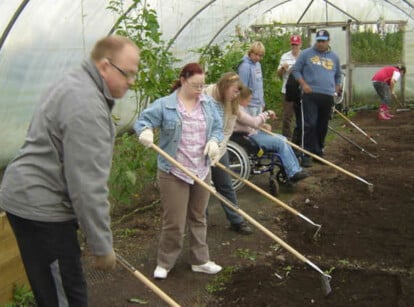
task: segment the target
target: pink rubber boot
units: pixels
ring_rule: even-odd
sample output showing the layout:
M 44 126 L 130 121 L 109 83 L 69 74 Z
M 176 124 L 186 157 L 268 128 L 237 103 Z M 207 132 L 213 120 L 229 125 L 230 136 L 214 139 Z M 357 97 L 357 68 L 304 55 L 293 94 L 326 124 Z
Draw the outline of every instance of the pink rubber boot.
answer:
M 385 113 L 390 119 L 394 117 L 394 115 L 390 114 L 389 111 L 389 106 L 387 105 L 385 105 Z
M 380 120 L 390 120 L 391 118 L 386 114 L 387 106 L 388 105 L 382 104 L 381 105 L 379 109 L 378 116 L 379 121 Z

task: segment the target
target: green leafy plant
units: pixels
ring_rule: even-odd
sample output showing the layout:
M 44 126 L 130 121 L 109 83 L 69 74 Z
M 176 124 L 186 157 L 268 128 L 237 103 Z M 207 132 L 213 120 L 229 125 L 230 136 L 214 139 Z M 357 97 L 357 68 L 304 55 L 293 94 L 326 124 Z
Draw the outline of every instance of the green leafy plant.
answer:
M 350 263 L 351 262 L 347 259 L 341 259 L 337 261 L 342 265 L 349 265 Z
M 147 185 L 155 180 L 156 164 L 156 152 L 147 149 L 139 143 L 135 134 L 124 133 L 119 137 L 117 138 L 114 151 L 112 168 L 109 180 L 110 196 L 113 205 L 129 205 L 135 200 L 139 200 L 141 193 Z
M 123 0 L 109 0 L 107 8 L 118 17 L 114 27 L 115 33 L 130 38 L 140 49 L 140 65 L 137 79 L 132 88 L 134 95 L 135 111 L 126 125 L 118 130 L 124 132 L 129 130 L 132 123 L 145 107 L 156 99 L 166 95 L 169 91 L 178 73 L 172 66 L 177 60 L 168 49 L 167 44 L 161 38 L 161 34 L 156 12 L 145 0 L 133 0 L 132 2 Z M 138 144 L 136 136 L 124 133 L 117 138 L 114 153 L 113 164 L 109 180 L 110 194 L 112 205 L 129 205 L 140 199 L 146 186 L 155 180 L 156 162 L 156 153 Z M 116 122 L 120 118 L 115 118 Z
M 243 249 L 240 248 L 236 249 L 236 254 L 240 257 L 244 259 L 251 260 L 251 261 L 255 261 L 257 257 L 257 254 L 249 249 Z
M 330 268 L 324 271 L 324 273 L 328 274 L 329 275 L 333 274 L 332 273 L 335 269 L 335 267 L 330 267 Z
M 127 238 L 132 237 L 138 232 L 134 229 L 128 228 L 121 228 L 123 229 L 118 229 L 114 231 L 115 234 L 119 236 L 119 237 L 124 239 Z
M 225 267 L 219 274 L 215 276 L 212 282 L 210 282 L 206 285 L 206 289 L 208 293 L 212 294 L 216 292 L 221 291 L 226 289 L 226 285 L 232 278 L 233 273 L 237 271 L 238 269 L 237 267 L 233 266 L 228 266 L 230 267 Z
M 135 93 L 136 110 L 127 126 L 135 119 L 136 115 L 140 113 L 149 103 L 160 97 L 164 96 L 169 92 L 172 83 L 177 77 L 177 70 L 173 68 L 173 64 L 178 60 L 168 51 L 167 44 L 161 38 L 160 28 L 155 10 L 151 8 L 146 0 L 134 0 L 130 5 L 130 1 L 120 0 L 110 0 L 107 8 L 119 17 L 114 27 L 115 33 L 129 38 L 135 42 L 140 49 L 140 65 L 137 79 L 132 89 Z
M 13 301 L 5 304 L 4 307 L 32 307 L 36 306 L 34 296 L 32 292 L 28 286 L 24 284 L 22 285 L 15 285 L 13 291 Z
M 222 49 L 219 45 L 213 45 L 209 47 L 205 47 L 195 50 L 196 53 L 200 54 L 199 62 L 205 69 L 207 73 L 206 82 L 209 83 L 214 83 L 220 78 L 222 74 L 231 71 L 237 71 L 237 67 L 241 60 L 244 55 L 244 51 L 247 47 L 245 43 L 240 43 L 236 41 L 238 40 L 231 39 L 229 44 Z
M 403 31 L 400 31 L 392 33 L 387 33 L 383 39 L 380 34 L 371 32 L 370 31 L 357 33 L 352 33 L 351 40 L 352 41 L 351 54 L 353 63 L 374 64 L 378 64 L 401 63 L 403 58 Z
M 238 37 L 233 37 L 228 44 L 223 47 L 218 45 L 206 46 L 200 48 L 195 51 L 200 54 L 199 62 L 202 64 L 207 72 L 207 83 L 213 83 L 217 81 L 223 73 L 230 71 L 237 71 L 237 67 L 253 41 L 258 40 L 264 44 L 266 51 L 265 55 L 261 61 L 264 85 L 264 98 L 268 109 L 275 110 L 277 114 L 281 114 L 283 97 L 281 93 L 282 81 L 276 74 L 277 68 L 282 54 L 290 50 L 289 39 L 291 33 L 284 33 L 275 25 L 263 33 L 250 33 L 250 36 L 242 40 Z
M 286 278 L 291 272 L 293 268 L 294 267 L 289 265 L 285 267 L 282 269 L 286 272 L 285 273 Z

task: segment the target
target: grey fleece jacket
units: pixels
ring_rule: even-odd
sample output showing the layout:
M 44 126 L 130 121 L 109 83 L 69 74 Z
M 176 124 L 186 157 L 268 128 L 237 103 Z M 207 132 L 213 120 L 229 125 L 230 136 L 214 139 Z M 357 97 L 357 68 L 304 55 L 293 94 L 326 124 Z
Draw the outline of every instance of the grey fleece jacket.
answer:
M 112 250 L 112 234 L 110 228 L 110 223 L 107 180 L 110 172 L 115 134 L 115 128 L 112 121 L 111 112 L 114 101 L 92 60 L 85 60 L 80 69 L 68 74 L 48 90 L 35 110 L 23 145 L 15 158 L 7 167 L 0 190 L 0 207 L 12 214 L 27 219 L 46 222 L 59 222 L 77 219 L 86 236 L 88 244 L 93 254 L 104 255 Z

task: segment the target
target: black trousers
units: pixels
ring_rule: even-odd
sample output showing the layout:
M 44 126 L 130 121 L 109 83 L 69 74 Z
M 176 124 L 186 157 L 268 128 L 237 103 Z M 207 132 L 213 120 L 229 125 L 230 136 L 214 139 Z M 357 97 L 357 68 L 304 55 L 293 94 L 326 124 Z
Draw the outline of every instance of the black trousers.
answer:
M 302 101 L 303 106 L 304 128 L 304 148 L 309 151 L 317 155 L 322 156 L 325 142 L 325 138 L 327 133 L 330 116 L 333 105 L 334 104 L 333 95 L 328 95 L 316 93 L 312 93 L 308 94 L 303 94 Z
M 87 306 L 87 286 L 82 269 L 81 258 L 81 253 L 77 237 L 78 224 L 76 220 L 65 222 L 40 222 L 26 219 L 7 213 L 8 220 L 14 232 L 20 251 L 26 272 L 38 307 L 72 306 L 77 307 Z

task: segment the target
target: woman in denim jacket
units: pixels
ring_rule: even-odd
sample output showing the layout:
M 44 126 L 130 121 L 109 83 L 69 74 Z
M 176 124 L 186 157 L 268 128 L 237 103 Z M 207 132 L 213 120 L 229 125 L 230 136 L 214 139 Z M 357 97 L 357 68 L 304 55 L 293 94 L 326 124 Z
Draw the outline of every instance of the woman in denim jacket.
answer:
M 153 143 L 153 128 L 159 128 L 159 146 L 188 170 L 205 182 L 210 184 L 210 171 L 211 161 L 215 161 L 219 151 L 218 143 L 223 139 L 223 133 L 222 122 L 211 98 L 202 94 L 206 76 L 198 63 L 191 63 L 184 66 L 177 81 L 173 85 L 171 94 L 158 99 L 142 112 L 134 126 L 140 141 L 144 146 L 151 147 Z M 215 274 L 223 268 L 210 260 L 208 246 L 206 242 L 207 228 L 206 211 L 210 194 L 207 190 L 159 154 L 157 176 L 160 188 L 162 212 L 162 225 L 157 260 L 157 266 L 154 272 L 154 278 L 165 279 L 175 264 L 183 245 L 185 228 L 187 223 L 189 231 L 190 259 L 192 271 L 210 274 Z

